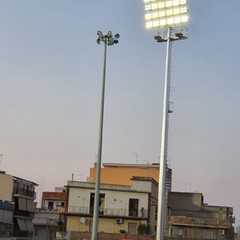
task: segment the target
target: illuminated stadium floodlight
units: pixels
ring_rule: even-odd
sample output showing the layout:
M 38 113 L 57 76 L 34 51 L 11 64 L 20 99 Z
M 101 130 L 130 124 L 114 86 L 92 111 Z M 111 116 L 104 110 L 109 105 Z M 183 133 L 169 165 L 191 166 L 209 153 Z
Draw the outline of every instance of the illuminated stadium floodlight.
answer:
M 184 24 L 188 22 L 189 20 L 187 5 L 187 0 L 144 0 L 146 13 L 145 16 L 146 24 L 146 28 L 151 28 L 172 27 L 175 25 Z
M 150 29 L 154 28 L 163 29 L 161 34 L 154 36 L 154 39 L 158 42 L 167 42 L 166 56 L 165 71 L 164 88 L 163 105 L 162 126 L 161 143 L 160 155 L 159 176 L 158 199 L 157 225 L 156 234 L 156 240 L 164 240 L 165 224 L 166 215 L 165 217 L 166 203 L 166 191 L 167 193 L 166 184 L 167 163 L 168 147 L 169 116 L 169 114 L 173 112 L 170 108 L 170 82 L 171 68 L 172 46 L 172 41 L 179 40 L 187 39 L 185 32 L 182 28 L 189 20 L 187 4 L 187 0 L 144 0 L 145 8 L 145 12 L 146 28 Z

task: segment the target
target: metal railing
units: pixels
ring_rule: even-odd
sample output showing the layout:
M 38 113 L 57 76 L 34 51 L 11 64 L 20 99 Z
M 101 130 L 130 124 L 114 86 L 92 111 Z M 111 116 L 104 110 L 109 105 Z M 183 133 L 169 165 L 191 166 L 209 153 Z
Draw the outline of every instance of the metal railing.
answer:
M 114 216 L 131 217 L 146 218 L 147 216 L 147 211 L 144 209 L 138 211 L 136 210 L 121 209 L 109 208 L 99 208 L 99 215 L 110 216 Z M 69 206 L 67 210 L 68 213 L 77 213 L 81 214 L 92 215 L 93 213 L 93 208 L 82 207 L 76 206 Z
M 22 188 L 14 188 L 13 190 L 13 194 L 17 194 L 25 196 L 31 197 L 35 199 L 36 199 L 36 192 L 34 191 L 29 190 Z

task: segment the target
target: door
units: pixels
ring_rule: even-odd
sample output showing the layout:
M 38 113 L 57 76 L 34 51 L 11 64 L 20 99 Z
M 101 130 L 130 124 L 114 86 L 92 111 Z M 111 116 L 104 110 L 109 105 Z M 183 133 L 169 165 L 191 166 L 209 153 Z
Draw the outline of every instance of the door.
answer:
M 132 234 L 133 235 L 137 234 L 137 223 L 128 223 L 128 234 Z
M 131 199 L 130 197 L 129 202 L 129 216 L 132 216 L 137 217 L 138 215 L 138 211 L 139 199 Z

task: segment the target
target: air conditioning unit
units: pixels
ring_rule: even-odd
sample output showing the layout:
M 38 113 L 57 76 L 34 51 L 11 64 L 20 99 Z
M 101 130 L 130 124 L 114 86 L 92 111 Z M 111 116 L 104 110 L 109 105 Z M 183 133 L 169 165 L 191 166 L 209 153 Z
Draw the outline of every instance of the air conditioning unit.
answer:
M 121 218 L 116 218 L 116 224 L 123 224 L 124 222 L 125 221 Z
M 225 234 L 225 232 L 222 228 L 220 231 L 219 229 L 219 235 L 221 235 L 221 236 Z

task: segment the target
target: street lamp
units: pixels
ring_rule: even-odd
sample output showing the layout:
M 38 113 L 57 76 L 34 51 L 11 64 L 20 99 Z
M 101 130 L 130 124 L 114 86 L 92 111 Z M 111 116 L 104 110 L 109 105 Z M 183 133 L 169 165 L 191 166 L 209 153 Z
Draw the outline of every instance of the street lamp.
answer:
M 172 41 L 179 40 L 183 40 L 187 38 L 184 33 L 183 25 L 187 23 L 189 19 L 188 12 L 187 4 L 187 0 L 144 0 L 146 13 L 145 16 L 146 24 L 146 28 L 158 28 L 166 30 L 166 32 L 162 31 L 162 34 L 159 34 L 153 37 L 158 42 L 167 42 L 166 57 L 165 69 L 164 90 L 163 108 L 162 125 L 161 145 L 160 154 L 159 178 L 158 201 L 157 229 L 156 236 L 156 240 L 163 240 L 164 238 L 165 208 L 166 210 L 166 183 L 167 161 L 168 128 L 169 115 L 172 111 L 170 108 L 170 81 L 172 48 Z
M 100 31 L 97 32 L 98 37 L 97 42 L 99 45 L 102 41 L 104 44 L 104 58 L 103 69 L 102 88 L 101 103 L 100 116 L 99 133 L 98 146 L 97 163 L 95 185 L 94 209 L 93 215 L 93 219 L 92 240 L 97 240 L 98 238 L 98 231 L 99 205 L 100 183 L 101 169 L 102 147 L 103 126 L 104 108 L 105 85 L 106 71 L 106 58 L 107 46 L 111 46 L 118 43 L 118 40 L 120 36 L 121 35 L 117 34 L 113 36 L 112 32 L 110 31 L 105 35 Z

